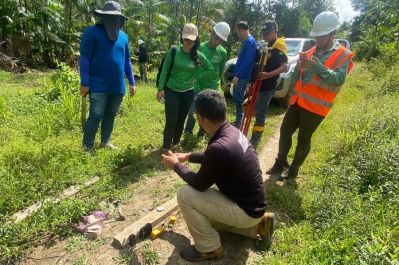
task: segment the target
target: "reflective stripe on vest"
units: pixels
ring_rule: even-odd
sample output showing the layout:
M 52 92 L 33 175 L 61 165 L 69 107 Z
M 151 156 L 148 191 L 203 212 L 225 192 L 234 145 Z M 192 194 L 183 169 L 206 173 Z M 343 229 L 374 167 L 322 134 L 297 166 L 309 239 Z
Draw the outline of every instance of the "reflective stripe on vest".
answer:
M 336 94 L 340 91 L 340 87 L 330 85 L 325 83 L 320 80 L 318 80 L 314 78 L 312 78 L 307 84 L 307 85 L 309 84 L 322 88 L 326 90 L 328 90 Z
M 340 86 L 335 86 L 325 83 L 321 78 L 314 74 L 309 82 L 304 85 L 301 78 L 303 72 L 301 72 L 299 77 L 292 92 L 292 96 L 290 100 L 290 106 L 297 102 L 299 106 L 312 112 L 325 117 L 329 113 L 337 94 L 340 90 Z M 353 53 L 341 46 L 330 55 L 324 63 L 324 66 L 334 71 L 341 66 L 348 60 L 350 60 L 348 72 L 352 69 L 353 64 L 351 60 Z M 316 50 L 316 47 L 312 47 L 307 53 L 307 58 L 311 58 Z
M 331 108 L 333 105 L 333 103 L 321 100 L 321 99 L 314 97 L 302 91 L 295 91 L 295 94 L 293 91 L 293 95 L 299 95 L 297 96 L 302 97 L 312 102 L 313 103 L 320 105 L 327 108 Z
M 346 50 L 343 50 L 333 63 L 332 65 L 332 69 L 333 68 L 337 69 L 339 65 L 343 65 L 342 64 L 345 60 L 347 56 L 348 56 L 350 52 L 345 49 Z

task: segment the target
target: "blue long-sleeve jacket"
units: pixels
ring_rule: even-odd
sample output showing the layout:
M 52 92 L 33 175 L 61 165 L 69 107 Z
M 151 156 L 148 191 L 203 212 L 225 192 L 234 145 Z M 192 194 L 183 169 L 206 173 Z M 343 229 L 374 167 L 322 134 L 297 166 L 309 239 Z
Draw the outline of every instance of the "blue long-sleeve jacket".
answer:
M 127 35 L 120 30 L 118 38 L 115 42 L 108 39 L 104 26 L 100 25 L 96 25 L 87 28 L 83 34 L 80 46 L 80 67 L 81 85 L 85 86 L 89 86 L 90 92 L 103 93 L 111 93 L 124 94 L 126 90 L 125 86 L 124 77 L 125 73 L 130 85 L 134 85 L 135 81 L 133 76 L 128 45 L 128 40 Z
M 256 40 L 250 35 L 243 43 L 241 46 L 235 70 L 235 76 L 239 78 L 240 79 L 249 80 L 251 79 L 252 71 L 253 66 L 256 52 Z

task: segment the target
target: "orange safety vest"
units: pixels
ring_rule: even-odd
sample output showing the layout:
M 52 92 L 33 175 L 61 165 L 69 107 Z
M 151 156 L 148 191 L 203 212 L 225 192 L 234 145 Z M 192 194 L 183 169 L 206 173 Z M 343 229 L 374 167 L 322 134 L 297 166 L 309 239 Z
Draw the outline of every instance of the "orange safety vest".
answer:
M 313 113 L 323 116 L 327 116 L 340 89 L 340 86 L 331 85 L 325 82 L 316 74 L 314 74 L 311 80 L 303 86 L 302 78 L 303 70 L 302 70 L 293 90 L 290 101 L 290 105 L 293 105 L 297 102 L 299 106 Z M 341 46 L 335 50 L 324 63 L 324 66 L 334 71 L 344 64 L 348 60 L 350 60 L 347 74 L 350 72 L 353 66 L 352 58 L 354 54 L 343 46 Z M 307 51 L 307 58 L 310 59 L 316 50 L 316 46 Z

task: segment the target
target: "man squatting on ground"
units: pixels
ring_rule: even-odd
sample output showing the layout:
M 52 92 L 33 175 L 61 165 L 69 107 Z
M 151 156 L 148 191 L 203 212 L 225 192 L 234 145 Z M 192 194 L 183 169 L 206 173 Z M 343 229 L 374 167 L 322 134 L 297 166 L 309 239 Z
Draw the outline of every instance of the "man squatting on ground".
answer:
M 205 152 L 179 153 L 169 152 L 163 155 L 163 161 L 167 167 L 174 170 L 187 184 L 178 191 L 177 198 L 181 213 L 195 242 L 195 246 L 189 246 L 179 252 L 182 258 L 189 261 L 215 260 L 223 257 L 223 250 L 217 230 L 225 230 L 252 238 L 259 238 L 257 242 L 259 247 L 266 249 L 270 248 L 275 214 L 266 212 L 266 198 L 260 166 L 255 150 L 246 137 L 236 128 L 226 121 L 226 115 L 227 107 L 224 97 L 216 91 L 208 89 L 198 94 L 195 103 L 197 120 L 202 129 L 212 137 Z M 197 174 L 182 164 L 187 161 L 202 164 Z M 218 189 L 210 188 L 215 183 Z

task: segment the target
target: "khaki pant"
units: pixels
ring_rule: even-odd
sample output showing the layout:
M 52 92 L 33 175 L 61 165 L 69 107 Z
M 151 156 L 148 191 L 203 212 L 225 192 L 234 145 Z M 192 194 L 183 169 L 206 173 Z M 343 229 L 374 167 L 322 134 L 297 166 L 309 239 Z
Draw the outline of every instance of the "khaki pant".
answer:
M 245 213 L 236 203 L 229 199 L 218 190 L 211 188 L 203 192 L 198 191 L 188 185 L 183 185 L 177 193 L 177 199 L 180 210 L 183 215 L 189 230 L 194 240 L 196 249 L 201 252 L 210 252 L 215 250 L 221 246 L 220 238 L 217 230 L 227 231 L 252 238 L 257 238 L 257 225 L 261 220 L 261 218 L 254 218 Z

